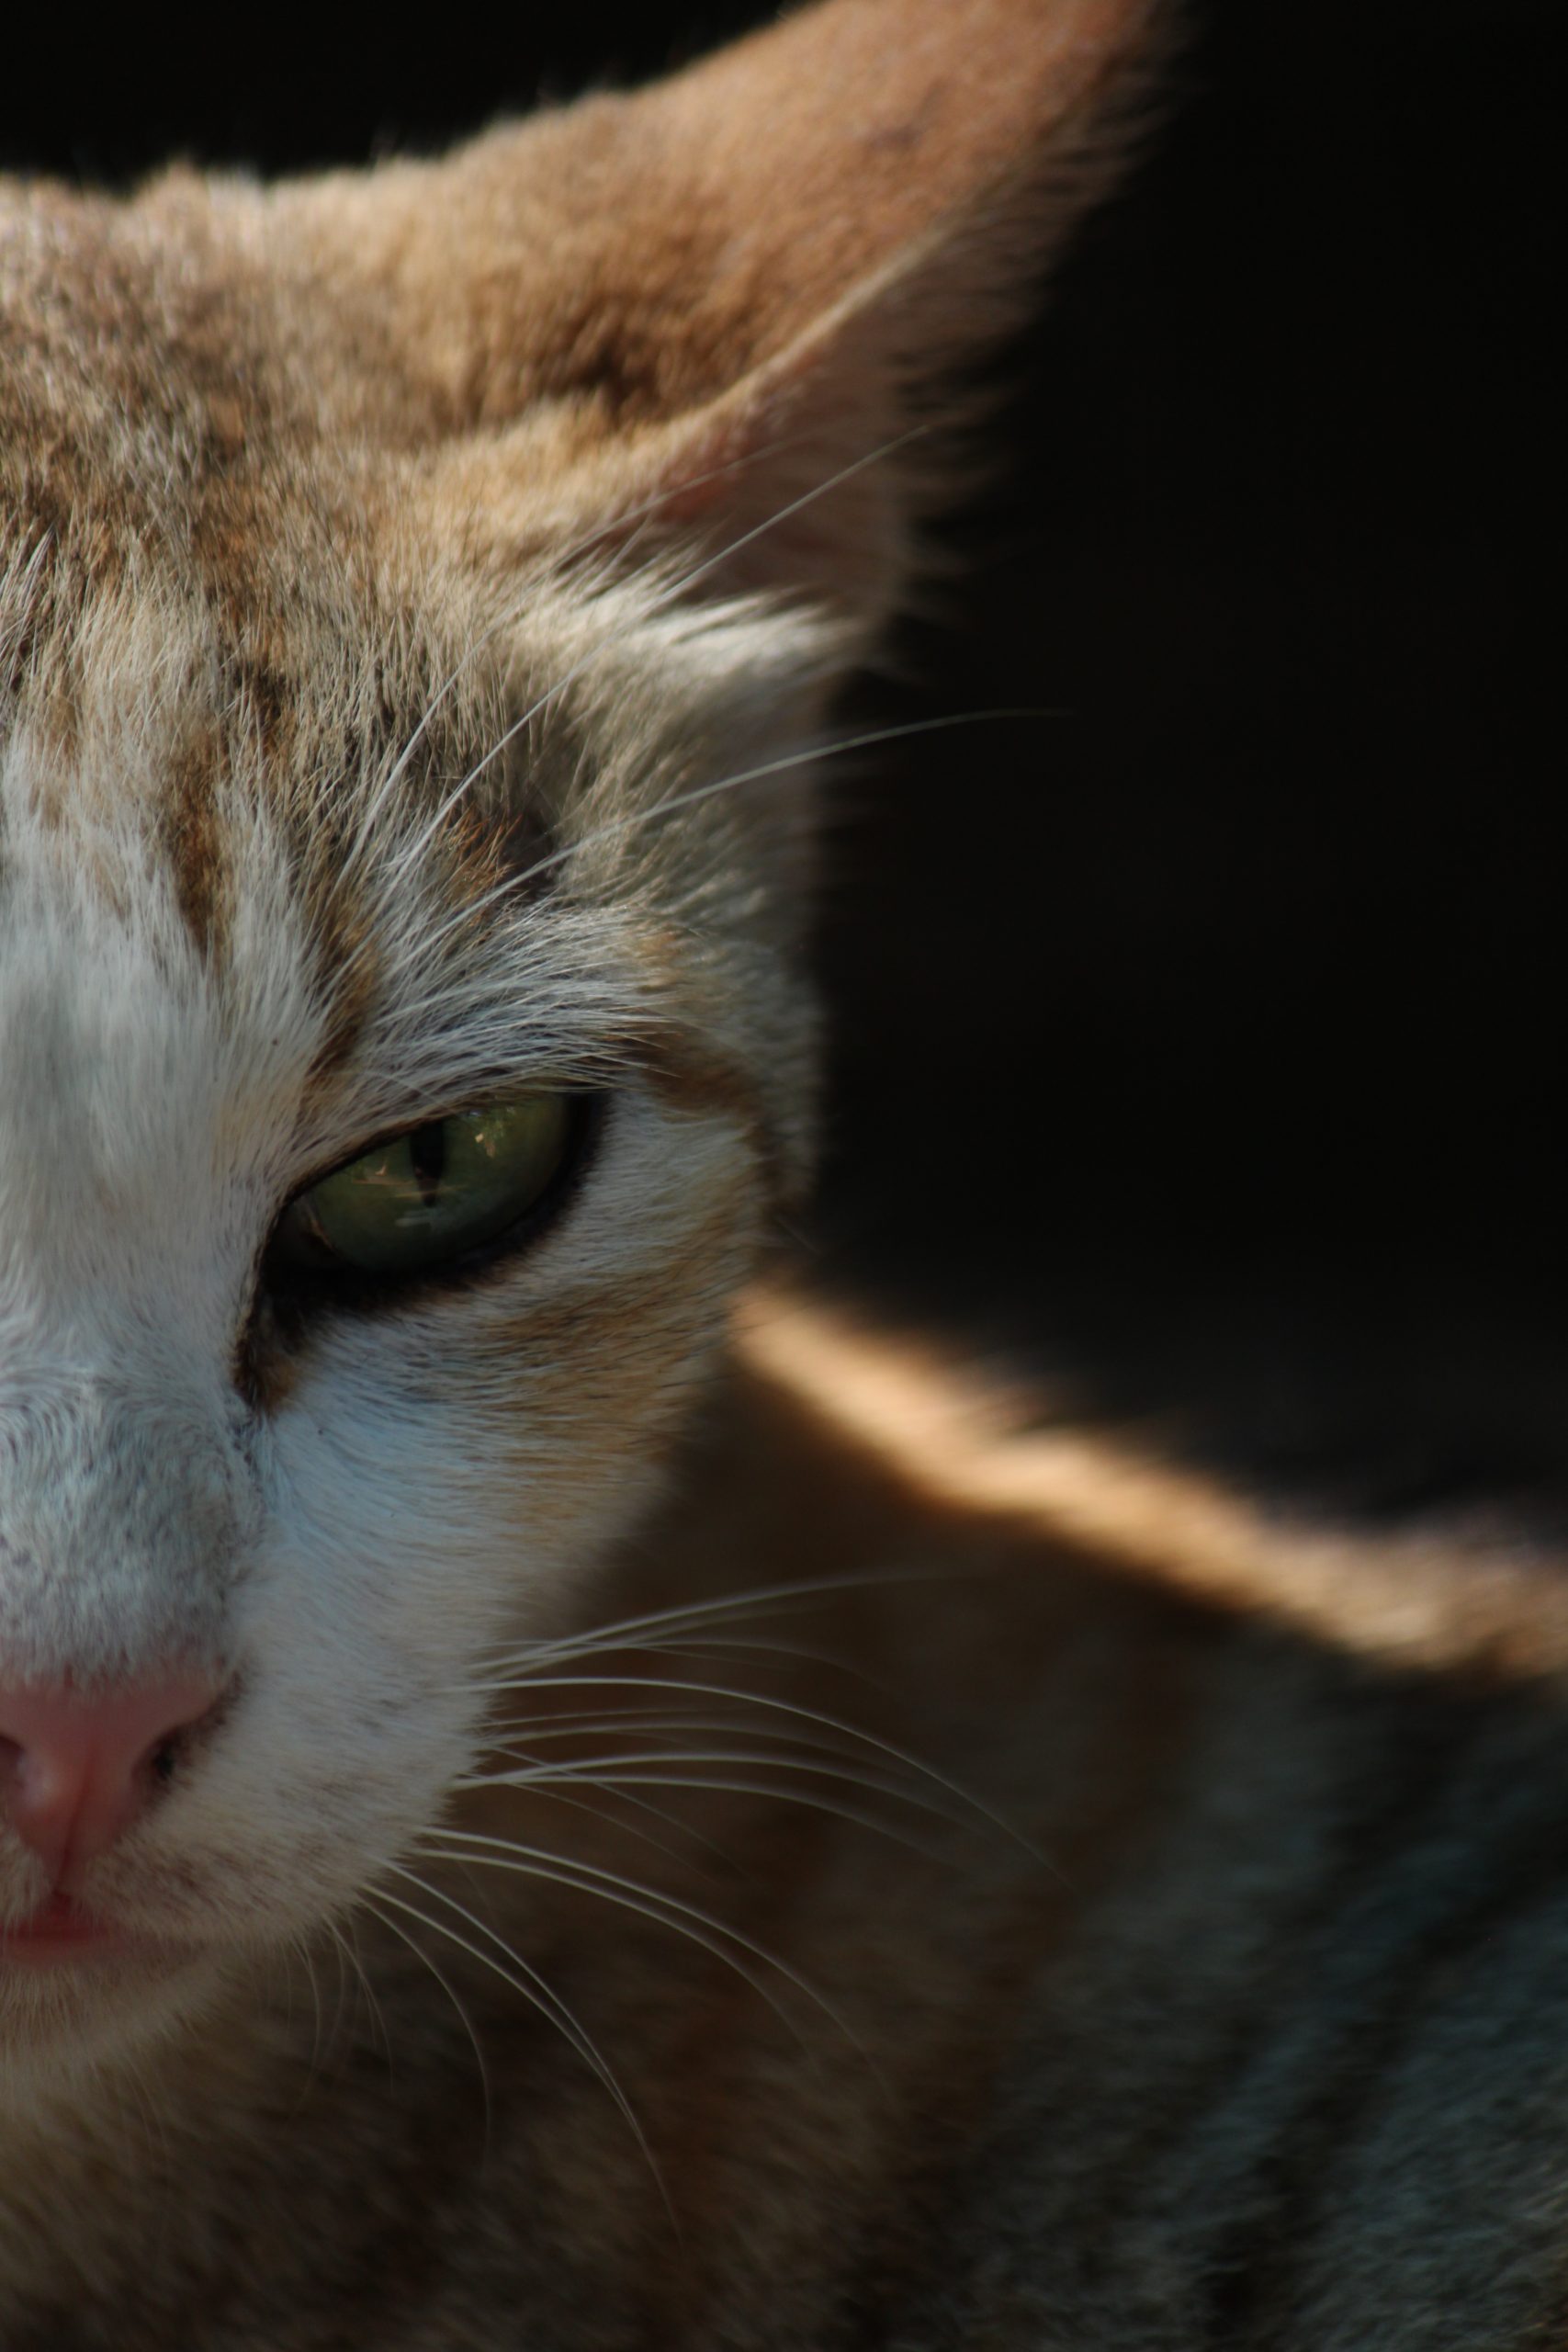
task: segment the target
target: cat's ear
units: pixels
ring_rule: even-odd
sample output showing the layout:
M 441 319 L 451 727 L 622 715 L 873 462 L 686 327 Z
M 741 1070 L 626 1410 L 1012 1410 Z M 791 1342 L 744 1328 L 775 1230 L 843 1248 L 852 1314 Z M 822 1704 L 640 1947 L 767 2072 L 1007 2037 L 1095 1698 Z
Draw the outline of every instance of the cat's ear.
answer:
M 439 165 L 393 165 L 358 183 L 319 183 L 318 252 L 351 249 L 450 448 L 455 493 L 465 481 L 525 532 L 652 546 L 663 531 L 735 549 L 707 575 L 726 588 L 763 585 L 811 593 L 874 620 L 896 592 L 931 451 L 922 428 L 950 412 L 953 380 L 1000 330 L 1066 231 L 1112 175 L 1154 44 L 1158 0 L 821 0 L 681 74 L 626 97 L 599 97 L 488 136 Z

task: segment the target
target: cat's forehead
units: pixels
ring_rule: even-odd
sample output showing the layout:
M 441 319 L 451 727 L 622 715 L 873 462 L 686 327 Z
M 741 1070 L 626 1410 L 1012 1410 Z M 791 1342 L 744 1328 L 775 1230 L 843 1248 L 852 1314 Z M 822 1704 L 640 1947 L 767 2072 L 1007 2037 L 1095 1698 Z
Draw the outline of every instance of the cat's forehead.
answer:
M 461 544 L 436 526 L 412 454 L 351 430 L 312 360 L 321 306 L 294 300 L 198 183 L 149 208 L 44 192 L 0 198 L 0 736 L 6 747 L 0 821 L 16 823 L 19 792 L 32 815 L 75 832 L 139 830 L 185 877 L 179 887 L 194 907 L 222 835 L 224 797 L 239 789 L 270 800 L 302 854 L 361 778 L 416 737 L 403 786 L 481 755 L 503 702 L 500 662 L 462 659 L 491 617 Z
M 187 1114 L 202 1133 L 234 1115 L 296 1174 L 371 1132 L 547 1072 L 582 1085 L 625 1070 L 650 1035 L 706 1018 L 688 983 L 671 902 L 701 891 L 711 867 L 679 824 L 645 825 L 646 805 L 683 795 L 716 692 L 699 629 L 694 651 L 677 625 L 647 644 L 647 598 L 563 587 L 545 571 L 502 580 L 424 530 L 417 497 L 381 530 L 373 513 L 313 502 L 280 469 L 221 594 L 181 533 L 178 483 L 149 501 L 156 526 L 96 568 L 81 529 L 39 532 L 19 501 L 0 514 L 0 1095 L 19 1107 L 53 1093 L 106 1137 L 146 1135 L 145 1166 L 159 1164 L 158 1133 Z
M 175 175 L 129 204 L 55 189 L 0 190 L 0 687 L 48 678 L 62 711 L 96 658 L 118 660 L 133 693 L 136 674 L 112 643 L 130 612 L 153 612 L 170 650 L 166 669 L 187 686 L 202 663 L 223 665 L 218 699 L 266 727 L 280 750 L 291 716 L 351 692 L 344 675 L 376 647 L 393 726 L 446 650 L 424 641 L 423 611 L 439 612 L 447 645 L 465 627 L 464 544 L 473 534 L 461 503 L 430 492 L 434 420 L 410 410 L 407 389 L 367 314 L 292 278 L 266 249 L 261 191 Z
M 442 425 L 377 321 L 375 303 L 348 286 L 325 301 L 307 273 L 288 266 L 272 249 L 272 210 L 259 187 L 174 173 L 128 200 L 0 180 L 0 467 L 12 509 L 28 506 L 66 541 L 79 543 L 107 521 L 156 530 L 175 504 L 197 541 L 243 515 L 252 490 L 304 505 L 313 481 L 324 512 L 333 502 L 333 463 L 356 443 L 427 444 Z
M 161 935 L 173 922 L 214 978 L 221 978 L 259 923 L 276 925 L 285 908 L 305 926 L 319 969 L 329 968 L 335 939 L 373 927 L 377 842 L 367 839 L 357 887 L 344 864 L 378 787 L 389 778 L 387 841 L 467 772 L 479 768 L 502 729 L 503 695 L 482 663 L 468 677 L 432 635 L 388 613 L 353 567 L 324 552 L 292 600 L 273 593 L 259 544 L 251 578 L 232 594 L 215 598 L 199 571 L 167 548 L 95 578 L 51 537 L 15 543 L 0 571 L 0 891 L 13 924 L 51 903 L 67 929 Z M 470 787 L 469 833 L 495 797 L 481 772 Z
M 166 413 L 134 435 L 126 418 L 76 416 L 59 438 L 4 443 L 0 510 L 0 1057 L 14 1106 L 56 1097 L 77 1121 L 80 1163 L 89 1129 L 129 1138 L 147 1128 L 146 1165 L 157 1165 L 156 1128 L 237 1114 L 286 1140 L 356 1053 L 371 1059 L 383 1091 L 360 1105 L 349 1086 L 320 1148 L 477 1079 L 495 1000 L 511 995 L 514 1056 L 529 1046 L 534 1003 L 558 999 L 563 976 L 611 954 L 570 923 L 522 921 L 539 898 L 522 869 L 550 847 L 542 808 L 578 759 L 570 727 L 507 734 L 517 707 L 558 664 L 544 601 L 522 592 L 503 609 L 420 538 L 418 513 L 378 530 L 375 500 L 260 443 L 199 495 L 177 425 Z M 52 381 L 38 350 L 0 366 L 9 394 Z

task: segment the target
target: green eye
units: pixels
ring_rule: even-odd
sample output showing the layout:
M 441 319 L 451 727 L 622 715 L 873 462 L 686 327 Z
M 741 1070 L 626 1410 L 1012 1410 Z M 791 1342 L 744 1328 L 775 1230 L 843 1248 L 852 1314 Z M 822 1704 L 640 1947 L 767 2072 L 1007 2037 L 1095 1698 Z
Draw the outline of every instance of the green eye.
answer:
M 273 1246 L 283 1265 L 294 1272 L 339 1270 L 376 1277 L 411 1275 L 433 1269 L 496 1240 L 540 1202 L 565 1162 L 573 1130 L 573 1097 L 542 1092 L 422 1125 L 362 1155 L 295 1198 L 283 1214 Z

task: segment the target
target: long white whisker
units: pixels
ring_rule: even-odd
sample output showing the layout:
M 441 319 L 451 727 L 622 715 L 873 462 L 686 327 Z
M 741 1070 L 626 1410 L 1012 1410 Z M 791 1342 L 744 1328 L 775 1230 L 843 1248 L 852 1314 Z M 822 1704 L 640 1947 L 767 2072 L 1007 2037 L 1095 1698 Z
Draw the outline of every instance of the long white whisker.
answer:
M 682 572 L 585 651 L 510 725 L 454 788 L 410 844 L 399 852 L 393 870 L 394 879 L 417 860 L 452 812 L 498 757 L 594 662 L 640 624 L 682 597 L 716 568 L 871 465 L 881 461 L 931 429 L 918 424 L 853 460 Z M 366 840 L 372 819 L 385 804 L 388 787 L 383 786 L 373 796 L 368 815 L 358 829 L 360 841 Z M 400 776 L 419 736 L 434 715 L 433 705 L 395 766 Z M 442 700 L 466 662 L 439 691 L 437 701 Z
M 855 1743 L 813 1730 L 791 1730 L 792 1747 L 782 1749 L 749 1746 L 726 1757 L 705 1756 L 702 1760 L 775 1760 L 792 1770 L 834 1771 L 840 1778 L 852 1777 L 869 1791 L 881 1790 L 956 1824 L 972 1820 L 971 1811 L 936 1804 L 930 1792 L 928 1774 L 906 1777 L 866 1770 L 862 1750 Z M 771 1722 L 758 1726 L 734 1715 L 699 1716 L 673 1709 L 633 1709 L 615 1710 L 597 1718 L 585 1713 L 561 1728 L 559 1736 L 579 1741 L 598 1733 L 610 1739 L 631 1732 L 645 1739 L 674 1740 L 702 1736 L 732 1741 L 773 1741 L 777 1728 Z M 487 1758 L 510 1758 L 519 1768 L 516 1772 L 497 1773 L 489 1760 L 479 1771 L 462 1777 L 458 1785 L 485 1787 L 498 1782 L 521 1786 L 585 1770 L 601 1758 L 543 1757 L 531 1750 L 553 1736 L 548 1723 L 530 1733 L 530 1749 L 520 1752 L 500 1746 L 487 1751 Z M 626 1750 L 607 1750 L 604 1761 L 626 1761 Z M 675 1752 L 665 1747 L 654 1752 L 672 1759 Z
M 326 2048 L 329 2054 L 338 2046 L 343 2033 L 344 2007 L 347 1996 L 348 1980 L 342 1952 L 333 1938 L 332 1950 L 334 1965 L 335 1997 L 333 2004 L 331 2022 L 326 2033 Z M 331 1925 L 327 1922 L 328 1935 L 332 1935 Z
M 593 1709 L 582 1708 L 528 1716 L 507 1715 L 498 1728 L 499 1738 L 508 1741 L 525 1733 L 533 1744 L 556 1738 L 578 1738 L 599 1730 L 608 1736 L 629 1727 L 670 1735 L 706 1731 L 724 1736 L 760 1738 L 773 1736 L 774 1725 L 757 1727 L 732 1714 L 698 1717 L 670 1704 L 627 1704 Z M 814 1735 L 793 1735 L 804 1747 L 821 1747 L 833 1754 L 853 1756 L 854 1745 Z M 492 1755 L 513 1754 L 518 1762 L 545 1761 L 498 1745 L 486 1752 Z M 528 1690 L 541 1686 L 525 1680 L 498 1686 L 504 1690 Z
M 356 1947 L 330 1917 L 325 1924 L 339 1957 L 340 1970 L 340 2011 L 350 1984 L 356 1980 L 365 1996 L 373 2024 L 386 2048 L 389 2051 L 384 2016 L 373 1984 Z
M 547 1981 L 491 1928 L 467 1909 L 457 1898 L 398 1864 L 388 1867 L 425 1895 L 445 1904 L 506 1955 L 510 1967 L 442 1919 L 434 1918 L 382 1887 L 378 1890 L 377 1905 L 385 1903 L 442 1935 L 509 1984 L 555 2026 L 597 2077 L 617 2107 L 640 2148 L 673 2225 L 675 2218 L 660 2172 L 638 2117 L 614 2072 L 580 2020 Z
M 418 858 L 451 811 L 508 746 L 596 661 L 637 625 L 687 594 L 697 582 L 753 543 L 869 467 L 893 454 L 930 428 L 916 426 L 854 459 L 686 571 L 639 609 L 634 621 L 624 621 L 583 654 L 512 724 L 453 790 L 408 851 L 400 854 L 400 871 Z
M 918 1854 L 927 1861 L 939 1862 L 942 1858 L 931 1847 L 859 1808 L 840 1804 L 815 1792 L 729 1776 L 716 1779 L 687 1771 L 655 1772 L 634 1758 L 630 1770 L 595 1771 L 586 1784 L 609 1789 L 660 1787 L 753 1796 L 810 1809 L 863 1829 Z M 748 1766 L 782 1764 L 782 1758 L 745 1758 Z M 683 1764 L 686 1758 L 660 1759 Z M 844 1775 L 824 1775 L 834 1778 L 852 1778 Z
M 514 1646 L 515 1656 L 547 1659 L 592 1648 L 620 1645 L 649 1629 L 748 1613 L 758 1609 L 795 1604 L 845 1592 L 952 1577 L 953 1569 L 894 1567 L 846 1573 L 831 1577 L 764 1586 L 707 1600 L 681 1604 L 607 1622 L 586 1634 Z
M 908 1752 L 874 1734 L 821 1712 L 773 1695 L 682 1679 L 650 1676 L 570 1675 L 532 1679 L 533 1689 L 597 1688 L 663 1690 L 723 1700 L 780 1714 L 829 1730 L 883 1755 L 944 1791 L 969 1812 L 988 1821 L 995 1829 L 1043 1864 L 1046 1859 L 1012 1826 L 975 1795 Z M 480 1681 L 476 1688 L 518 1688 L 516 1684 L 488 1685 Z
M 637 1642 L 618 1642 L 614 1645 L 585 1644 L 575 1653 L 560 1653 L 563 1662 L 581 1664 L 598 1655 L 611 1657 L 645 1651 L 663 1661 L 745 1662 L 755 1657 L 823 1668 L 853 1679 L 874 1691 L 886 1691 L 886 1680 L 835 1652 L 798 1644 L 749 1638 L 728 1634 L 681 1635 L 681 1628 L 672 1628 L 668 1637 L 649 1636 Z M 491 1671 L 479 1683 L 470 1677 L 444 1687 L 448 1695 L 459 1696 L 476 1689 L 525 1690 L 541 1686 L 536 1676 L 529 1671 L 529 1652 L 513 1653 L 513 1660 L 494 1653 L 486 1662 Z M 554 1710 L 549 1716 L 508 1718 L 507 1730 L 519 1730 L 528 1721 L 570 1722 L 573 1714 Z M 503 1670 L 513 1661 L 522 1669 L 511 1675 Z
M 509 1870 L 523 1875 L 540 1877 L 632 1912 L 686 1938 L 739 1975 L 775 2013 L 805 2050 L 809 2048 L 798 2028 L 766 1986 L 728 1948 L 731 1944 L 770 1970 L 821 2012 L 870 2064 L 869 2056 L 844 2018 L 826 1997 L 784 1962 L 736 1928 L 675 1896 L 578 1859 L 519 1842 L 443 1827 L 422 1842 L 420 1852 L 428 1857 Z
M 930 1796 L 885 1778 L 879 1778 L 811 1754 L 793 1755 L 752 1749 L 659 1749 L 642 1755 L 613 1751 L 592 1758 L 532 1765 L 516 1771 L 488 1772 L 459 1781 L 458 1786 L 479 1788 L 508 1787 L 544 1793 L 563 1782 L 583 1781 L 591 1785 L 662 1785 L 671 1787 L 705 1785 L 671 1771 L 671 1767 L 731 1765 L 752 1770 L 766 1770 L 840 1783 L 901 1804 L 954 1826 L 965 1826 L 967 1816 L 933 1802 Z M 751 1783 L 750 1793 L 788 1796 L 791 1791 Z M 853 1815 L 895 1836 L 902 1834 L 864 1815 Z
M 429 699 L 416 725 L 360 815 L 355 837 L 341 870 L 346 875 L 366 848 L 379 815 L 442 705 L 475 660 L 504 629 L 515 625 L 540 587 L 541 578 L 553 578 L 567 571 L 605 537 L 605 526 L 602 521 L 550 557 L 547 570 L 534 579 L 472 639 Z M 673 499 L 764 460 L 794 444 L 797 436 L 787 436 L 659 491 L 615 518 L 615 532 L 635 547 L 643 526 Z M 49 534 L 34 554 L 42 554 Z
M 299 1947 L 310 1991 L 314 2016 L 314 2030 L 310 2079 L 313 2080 L 320 2073 L 325 2048 L 325 2024 L 319 1981 L 312 1954 L 307 1942 L 301 1937 Z
M 511 1749 L 492 1751 L 517 1763 L 524 1777 L 514 1780 L 508 1774 L 501 1784 L 512 1786 L 525 1785 L 547 1800 L 586 1812 L 602 1826 L 606 1823 L 618 1833 L 635 1837 L 673 1860 L 683 1860 L 676 1848 L 639 1824 L 606 1815 L 581 1795 L 572 1795 L 554 1784 L 558 1776 L 551 1766 Z M 665 1809 L 620 1791 L 603 1788 L 600 1792 L 615 1797 L 618 1802 L 645 1812 L 717 1853 L 718 1849 L 706 1838 Z M 466 1780 L 458 1785 L 475 1785 Z
M 616 1646 L 648 1650 L 662 1659 L 748 1659 L 754 1657 L 804 1664 L 844 1674 L 879 1690 L 886 1685 L 851 1661 L 831 1652 L 799 1644 L 750 1638 L 735 1634 L 682 1634 L 676 1627 L 667 1638 L 651 1637 L 638 1643 Z M 473 1683 L 466 1681 L 458 1688 L 470 1689 Z
M 446 1973 L 432 1957 L 400 1923 L 379 1909 L 372 1898 L 366 1898 L 367 1905 L 429 1972 L 451 2002 L 473 2050 L 481 2086 L 487 2148 L 489 2142 L 492 2110 L 489 2070 L 482 2047 L 470 2014 Z
M 861 1668 L 829 1651 L 781 1641 L 749 1638 L 734 1634 L 688 1635 L 679 1639 L 651 1640 L 643 1645 L 665 1658 L 759 1657 L 782 1659 L 830 1669 L 883 1688 Z
M 999 707 L 982 711 L 945 714 L 918 721 L 905 722 L 822 744 L 810 744 L 797 751 L 707 782 L 604 822 L 582 836 L 509 876 L 484 895 L 464 906 L 433 932 L 418 939 L 418 955 L 424 959 L 454 931 L 482 917 L 497 904 L 526 888 L 547 872 L 576 858 L 601 842 L 646 828 L 677 810 L 805 765 L 883 744 L 955 727 L 1007 719 L 1055 716 L 1054 712 L 1021 707 Z M 428 832 L 416 846 L 422 848 L 429 837 Z

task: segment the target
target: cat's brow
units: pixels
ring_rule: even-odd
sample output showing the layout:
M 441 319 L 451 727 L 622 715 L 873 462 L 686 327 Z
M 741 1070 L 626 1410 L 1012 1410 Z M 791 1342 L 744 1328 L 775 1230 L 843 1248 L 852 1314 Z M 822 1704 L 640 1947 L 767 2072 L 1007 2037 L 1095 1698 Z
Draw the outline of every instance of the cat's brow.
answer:
M 607 1095 L 640 1085 L 678 1116 L 726 1121 L 739 1130 L 765 1168 L 774 1141 L 761 1091 L 745 1065 L 716 1048 L 710 1038 L 671 1021 L 651 1021 L 607 1000 L 599 1010 L 545 1020 L 504 1016 L 500 1007 L 444 1042 L 416 1028 L 411 1050 L 401 1060 L 383 1032 L 378 1051 L 367 1035 L 363 1052 L 313 1071 L 304 1107 L 306 1128 L 329 1157 L 339 1145 L 360 1142 L 370 1128 L 398 1130 L 528 1089 L 546 1087 Z

